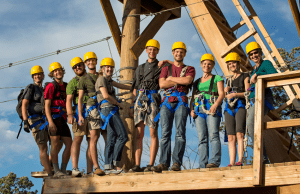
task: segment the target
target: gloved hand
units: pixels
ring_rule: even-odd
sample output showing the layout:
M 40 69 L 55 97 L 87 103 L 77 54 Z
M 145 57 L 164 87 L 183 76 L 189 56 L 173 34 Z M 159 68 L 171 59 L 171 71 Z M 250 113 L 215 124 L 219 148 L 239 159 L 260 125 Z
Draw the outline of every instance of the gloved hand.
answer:
M 24 127 L 23 127 L 25 132 L 30 133 L 31 128 L 29 123 L 28 120 L 24 120 Z

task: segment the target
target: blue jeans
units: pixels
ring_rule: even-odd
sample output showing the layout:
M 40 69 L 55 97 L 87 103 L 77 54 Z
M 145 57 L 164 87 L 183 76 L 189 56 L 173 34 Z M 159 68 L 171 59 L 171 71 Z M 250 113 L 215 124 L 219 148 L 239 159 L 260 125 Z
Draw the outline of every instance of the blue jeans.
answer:
M 177 162 L 181 166 L 185 149 L 186 141 L 186 125 L 187 117 L 189 113 L 188 109 L 184 106 L 182 105 L 180 106 L 179 106 L 175 113 L 171 113 L 171 112 L 166 106 L 162 106 L 160 112 L 160 117 L 162 133 L 161 138 L 161 148 L 160 163 L 165 165 L 170 166 L 171 154 L 171 138 L 173 122 L 174 118 L 175 118 L 176 131 L 175 140 L 175 144 L 172 156 L 173 163 Z M 174 102 L 172 103 L 168 102 L 171 106 L 174 110 L 179 102 Z
M 255 103 L 253 103 L 253 106 L 251 106 L 248 110 L 247 115 L 246 124 L 248 131 L 249 134 L 252 140 L 252 144 L 254 145 L 254 125 L 255 107 Z M 268 158 L 265 147 L 264 140 L 263 143 L 263 160 L 266 161 L 268 160 Z M 267 97 L 269 98 L 264 98 L 271 104 L 273 104 L 273 98 L 271 97 Z M 264 114 L 267 114 L 270 110 L 265 104 L 264 110 Z M 254 98 L 250 99 L 253 102 Z
M 209 164 L 213 163 L 219 166 L 221 162 L 221 146 L 219 134 L 219 128 L 221 120 L 221 117 L 220 117 L 215 114 L 214 116 L 208 114 L 206 119 L 202 117 L 197 115 L 196 119 L 195 117 L 195 122 L 197 130 L 199 141 L 198 151 L 199 153 L 199 167 L 204 169 L 209 162 Z M 212 159 L 208 160 L 209 156 L 209 150 L 208 137 L 211 147 L 211 158 Z M 222 111 L 221 106 L 217 106 L 217 111 L 221 113 Z M 199 111 L 199 112 L 205 114 L 201 107 L 200 106 Z
M 107 142 L 105 152 L 105 164 L 104 168 L 107 169 L 113 169 L 115 165 L 116 167 L 120 167 L 120 163 L 123 149 L 125 145 L 125 144 L 128 140 L 128 137 L 126 129 L 122 121 L 118 112 L 117 112 L 110 118 L 106 128 L 107 132 Z M 109 107 L 107 108 L 103 108 L 101 109 L 101 113 L 105 116 L 106 116 L 115 108 L 113 107 Z

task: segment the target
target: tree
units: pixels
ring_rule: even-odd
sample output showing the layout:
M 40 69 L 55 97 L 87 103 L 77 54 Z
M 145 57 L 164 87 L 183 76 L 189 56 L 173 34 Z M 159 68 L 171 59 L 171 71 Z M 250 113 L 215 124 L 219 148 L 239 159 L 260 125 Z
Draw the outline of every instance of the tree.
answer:
M 12 172 L 8 174 L 8 175 L 1 178 L 0 179 L 0 193 L 13 194 L 35 194 L 39 191 L 36 190 L 34 191 L 30 191 L 31 189 L 34 185 L 26 176 L 18 178 L 17 179 L 17 175 Z

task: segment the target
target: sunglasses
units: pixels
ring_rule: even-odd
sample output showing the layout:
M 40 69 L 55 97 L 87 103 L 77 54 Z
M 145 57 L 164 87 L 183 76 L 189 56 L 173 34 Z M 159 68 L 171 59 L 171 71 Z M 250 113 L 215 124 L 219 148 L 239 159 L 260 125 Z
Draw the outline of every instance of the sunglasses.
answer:
M 251 56 L 255 54 L 256 55 L 260 52 L 256 51 L 248 54 L 250 55 L 248 56 Z
M 74 70 L 78 68 L 79 66 L 80 68 L 82 64 L 76 64 L 75 67 L 74 65 L 72 69 Z

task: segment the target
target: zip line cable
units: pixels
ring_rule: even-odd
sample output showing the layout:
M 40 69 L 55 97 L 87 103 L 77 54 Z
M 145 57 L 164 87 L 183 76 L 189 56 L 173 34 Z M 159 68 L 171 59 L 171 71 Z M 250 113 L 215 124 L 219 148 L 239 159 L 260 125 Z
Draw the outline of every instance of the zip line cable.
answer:
M 25 88 L 27 86 L 22 86 L 24 87 L 4 87 L 0 88 L 1 89 L 6 89 L 19 88 Z
M 187 8 L 185 6 L 185 9 L 187 13 L 188 14 L 191 21 L 198 36 L 201 42 L 204 49 L 205 49 L 206 53 L 208 53 L 208 52 L 200 35 L 191 17 L 189 13 L 188 12 Z M 214 69 L 217 75 L 219 75 L 215 67 L 214 65 Z
M 113 36 L 108 36 L 108 37 L 97 40 L 83 44 L 71 47 L 65 49 L 59 50 L 49 53 L 34 57 L 27 59 L 12 63 L 10 63 L 7 65 L 0 66 L 0 70 L 6 68 L 7 68 L 18 65 L 29 62 L 44 58 L 51 56 L 60 54 L 61 53 L 69 51 L 86 46 L 101 42 L 107 40 L 108 40 Z
M 1 103 L 3 103 L 16 100 L 18 99 L 11 99 L 13 100 L 8 100 L 0 102 Z

